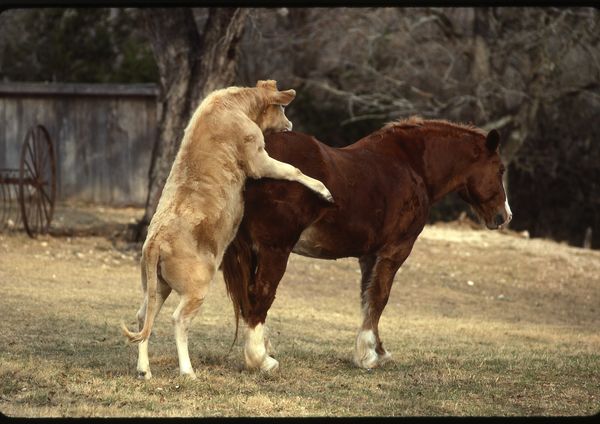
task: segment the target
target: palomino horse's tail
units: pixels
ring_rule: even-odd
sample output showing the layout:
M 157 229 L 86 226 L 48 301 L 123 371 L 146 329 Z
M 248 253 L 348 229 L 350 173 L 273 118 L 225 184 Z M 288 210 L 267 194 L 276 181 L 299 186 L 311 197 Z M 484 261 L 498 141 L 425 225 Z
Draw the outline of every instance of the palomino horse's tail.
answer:
M 235 238 L 228 247 L 223 257 L 222 264 L 223 275 L 228 295 L 232 301 L 235 315 L 236 325 L 235 334 L 232 346 L 237 339 L 239 327 L 239 322 L 240 316 L 244 317 L 248 316 L 250 302 L 249 297 L 249 287 L 253 283 L 257 261 L 256 254 L 252 251 L 250 237 L 240 228 Z
M 142 329 L 138 332 L 132 332 L 128 330 L 124 323 L 121 323 L 121 328 L 124 335 L 133 343 L 139 343 L 149 338 L 155 316 L 157 284 L 157 270 L 159 255 L 159 246 L 155 242 L 151 241 L 145 245 L 142 254 L 142 276 L 146 281 L 146 300 L 145 304 L 146 308 L 144 324 Z

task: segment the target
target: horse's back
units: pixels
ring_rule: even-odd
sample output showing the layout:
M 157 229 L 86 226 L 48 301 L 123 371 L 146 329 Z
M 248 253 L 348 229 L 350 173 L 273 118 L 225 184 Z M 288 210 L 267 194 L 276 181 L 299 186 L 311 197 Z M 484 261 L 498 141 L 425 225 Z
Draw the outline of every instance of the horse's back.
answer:
M 266 150 L 271 157 L 280 161 L 288 163 L 298 168 L 307 175 L 320 180 L 326 176 L 328 157 L 333 149 L 320 142 L 315 138 L 309 135 L 297 132 L 288 131 L 268 134 L 265 139 Z
M 257 180 L 247 179 L 244 195 L 245 210 L 242 225 L 251 234 L 253 239 L 269 245 L 292 245 L 305 227 L 322 215 L 333 206 L 311 190 L 298 182 L 281 180 L 269 178 L 262 178 Z M 298 168 L 305 174 L 321 181 L 327 186 L 326 155 L 323 150 L 330 149 L 312 137 L 298 132 L 270 133 L 265 138 L 265 146 L 269 156 L 280 161 L 288 163 Z
M 397 212 L 409 203 L 414 203 L 415 189 L 414 173 L 406 162 L 393 159 L 388 153 L 366 148 L 358 144 L 347 148 L 333 148 L 325 145 L 309 135 L 293 132 L 271 134 L 266 137 L 266 149 L 270 156 L 298 167 L 302 172 L 323 182 L 332 193 L 335 203 L 332 207 L 320 201 L 317 196 L 299 184 L 272 180 L 262 183 L 249 185 L 246 191 L 246 206 L 247 222 L 256 228 L 260 223 L 277 222 L 288 228 L 295 227 L 293 238 L 309 226 L 312 242 L 306 241 L 304 254 L 325 257 L 355 256 L 366 250 L 372 250 L 389 238 L 382 234 L 400 233 L 409 223 L 399 223 L 410 216 L 399 218 Z M 309 244 L 320 245 L 319 252 L 310 252 Z M 270 219 L 258 218 L 257 210 L 269 215 Z M 308 237 L 308 233 L 303 233 L 302 240 Z M 419 214 L 416 210 L 410 213 Z

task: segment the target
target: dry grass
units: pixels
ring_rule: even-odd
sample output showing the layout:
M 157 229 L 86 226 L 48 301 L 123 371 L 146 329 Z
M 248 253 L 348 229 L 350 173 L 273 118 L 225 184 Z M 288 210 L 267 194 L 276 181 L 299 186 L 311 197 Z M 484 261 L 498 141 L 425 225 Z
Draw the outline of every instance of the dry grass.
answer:
M 293 255 L 268 320 L 280 370 L 270 375 L 244 370 L 241 340 L 228 355 L 234 329 L 233 313 L 220 274 L 190 332 L 190 353 L 199 378 L 194 382 L 179 377 L 170 316 L 178 300 L 173 293 L 158 318 L 150 345 L 150 359 L 154 378 L 148 382 L 135 379 L 136 348 L 125 344 L 117 326 L 123 318 L 132 326 L 141 297 L 137 260 L 139 247 L 112 243 L 104 237 L 55 238 L 45 236 L 33 241 L 20 233 L 0 234 L 0 311 L 0 411 L 9 416 L 45 417 L 66 416 L 247 416 L 504 415 L 590 415 L 598 412 L 600 403 L 600 254 L 547 241 L 522 239 L 513 234 L 440 225 L 426 228 L 398 276 L 380 328 L 384 343 L 396 360 L 384 368 L 371 371 L 360 370 L 351 363 L 352 346 L 359 322 L 359 274 L 356 260 L 321 261 Z M 94 221 L 93 216 L 125 223 L 139 210 L 88 209 L 85 226 Z

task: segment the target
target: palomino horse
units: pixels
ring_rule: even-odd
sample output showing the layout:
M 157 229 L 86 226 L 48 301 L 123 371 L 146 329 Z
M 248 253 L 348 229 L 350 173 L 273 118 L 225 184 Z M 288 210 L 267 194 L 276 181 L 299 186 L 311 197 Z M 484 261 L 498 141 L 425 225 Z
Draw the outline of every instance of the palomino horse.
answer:
M 432 204 L 451 192 L 456 192 L 469 203 L 489 229 L 497 229 L 507 224 L 512 217 L 501 178 L 504 170 L 498 151 L 499 135 L 495 129 L 487 133 L 478 128 L 437 120 L 411 119 L 391 123 L 351 145 L 343 148 L 330 148 L 308 135 L 291 132 L 270 135 L 266 141 L 267 151 L 273 157 L 292 164 L 327 186 L 336 200 L 335 205 L 328 204 L 299 184 L 265 179 L 247 182 L 245 193 L 245 214 L 236 237 L 227 250 L 222 263 L 227 290 L 233 302 L 237 321 L 241 315 L 247 325 L 244 352 L 247 366 L 267 371 L 277 368 L 278 362 L 268 354 L 269 343 L 264 334 L 263 326 L 291 252 L 315 258 L 332 259 L 346 257 L 358 257 L 361 271 L 361 297 L 363 321 L 355 342 L 354 363 L 366 369 L 380 366 L 391 358 L 384 348 L 378 330 L 378 323 L 388 299 L 395 274 L 409 255 L 416 239 L 424 227 Z

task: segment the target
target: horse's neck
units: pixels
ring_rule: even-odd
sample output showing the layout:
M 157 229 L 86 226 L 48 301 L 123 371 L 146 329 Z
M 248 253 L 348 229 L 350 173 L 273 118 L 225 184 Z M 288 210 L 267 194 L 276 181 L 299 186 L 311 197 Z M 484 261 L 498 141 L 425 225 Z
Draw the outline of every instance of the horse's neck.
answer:
M 465 182 L 466 174 L 472 161 L 471 156 L 472 149 L 459 144 L 467 141 L 454 140 L 443 137 L 437 137 L 433 134 L 427 138 L 417 137 L 413 140 L 395 140 L 402 153 L 409 161 L 412 167 L 423 179 L 427 187 L 430 200 L 435 202 L 451 192 L 455 191 Z

